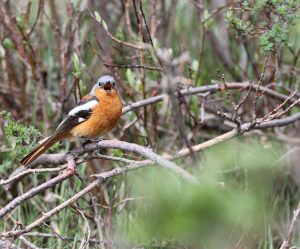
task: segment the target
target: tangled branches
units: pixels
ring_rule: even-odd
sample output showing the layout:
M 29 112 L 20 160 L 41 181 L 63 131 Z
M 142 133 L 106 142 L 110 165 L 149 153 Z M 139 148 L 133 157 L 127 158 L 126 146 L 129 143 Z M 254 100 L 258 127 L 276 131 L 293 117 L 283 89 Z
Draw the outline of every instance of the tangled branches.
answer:
M 65 208 L 92 191 L 97 185 L 106 183 L 108 179 L 127 172 L 154 165 L 158 165 L 171 171 L 182 177 L 192 184 L 197 184 L 196 177 L 169 160 L 191 155 L 191 151 L 187 148 L 179 151 L 173 155 L 160 156 L 149 148 L 134 144 L 122 141 L 108 140 L 91 143 L 74 149 L 65 154 L 46 154 L 42 155 L 34 162 L 29 166 L 34 167 L 41 165 L 46 165 L 67 164 L 75 167 L 82 155 L 105 148 L 112 149 L 112 148 L 130 152 L 148 159 L 136 161 L 115 157 L 106 157 L 110 160 L 124 161 L 128 164 L 121 168 L 117 168 L 101 173 L 91 175 L 95 180 L 90 183 L 83 189 L 56 207 L 42 214 L 42 216 L 30 224 L 16 230 L 1 233 L 0 236 L 8 238 L 21 236 L 23 234 L 27 233 L 40 226 L 46 221 Z M 0 217 L 5 216 L 17 207 L 41 192 L 60 184 L 74 175 L 73 172 L 67 170 L 67 165 L 54 168 L 29 169 L 21 168 L 7 179 L 0 181 L 0 185 L 15 184 L 28 174 L 37 174 L 44 173 L 63 172 L 55 177 L 31 189 L 25 193 L 15 198 L 5 206 L 0 209 Z M 279 119 L 264 121 L 266 120 L 241 124 L 239 127 L 235 128 L 228 132 L 203 143 L 191 147 L 193 152 L 199 152 L 209 147 L 255 129 L 263 129 L 284 126 L 300 120 L 300 112 L 288 117 Z M 215 85 L 181 90 L 181 94 L 194 94 L 202 92 L 214 92 L 218 90 L 224 90 L 219 84 Z M 129 105 L 124 108 L 123 113 L 126 113 L 142 106 L 152 104 L 163 99 L 162 95 L 148 99 Z M 259 88 L 246 83 L 226 83 L 227 89 L 233 88 L 250 89 L 255 90 Z M 282 98 L 282 95 L 270 90 L 263 93 L 268 94 L 274 97 Z M 287 97 L 284 102 L 291 101 L 291 97 Z M 98 157 L 90 157 L 90 159 L 94 159 Z

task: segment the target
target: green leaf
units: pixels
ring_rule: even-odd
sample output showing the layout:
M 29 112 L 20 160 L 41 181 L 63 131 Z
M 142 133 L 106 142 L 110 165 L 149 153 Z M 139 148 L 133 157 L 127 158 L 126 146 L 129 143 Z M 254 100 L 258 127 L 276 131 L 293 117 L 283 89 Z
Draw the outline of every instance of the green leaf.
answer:
M 225 13 L 225 18 L 229 20 L 231 20 L 233 15 L 233 12 L 230 10 Z
M 102 25 L 105 30 L 108 30 L 108 27 L 104 20 L 101 18 L 100 14 L 96 11 L 95 10 L 94 14 L 97 21 Z
M 22 15 L 17 15 L 16 17 L 16 21 L 18 25 L 22 28 L 24 27 L 24 16 Z
M 126 71 L 126 76 L 128 81 L 131 86 L 133 86 L 134 82 L 134 76 L 132 70 L 128 68 Z
M 195 71 L 198 70 L 199 62 L 198 60 L 193 60 L 191 68 L 193 68 L 191 69 Z
M 96 20 L 100 23 L 102 20 L 100 15 L 96 10 L 94 13 Z
M 83 92 L 87 91 L 86 90 L 86 86 L 81 79 L 79 82 L 80 91 Z
M 80 69 L 80 63 L 79 58 L 76 52 L 74 52 L 73 56 L 73 60 L 75 71 L 81 70 Z
M 9 49 L 10 49 L 14 48 L 14 44 L 10 38 L 5 38 L 2 43 L 4 48 Z

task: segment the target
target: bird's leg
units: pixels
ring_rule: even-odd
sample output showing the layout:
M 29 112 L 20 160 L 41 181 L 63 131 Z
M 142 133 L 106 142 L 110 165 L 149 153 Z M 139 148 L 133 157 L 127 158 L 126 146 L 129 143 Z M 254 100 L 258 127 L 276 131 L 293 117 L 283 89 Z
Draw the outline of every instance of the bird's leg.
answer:
M 104 139 L 100 137 L 98 138 L 92 138 L 82 137 L 80 138 L 84 139 L 84 141 L 82 145 L 83 147 L 90 143 L 96 143 L 102 141 L 100 140 L 104 140 Z
M 102 137 L 97 137 L 99 138 L 94 138 L 89 140 L 95 143 L 97 143 L 105 139 Z
M 82 140 L 83 138 L 82 148 L 85 149 L 85 147 L 89 144 L 97 143 L 102 140 L 104 140 L 104 139 L 100 137 L 98 138 L 93 138 L 81 137 Z M 91 151 L 87 152 L 88 155 L 92 155 L 93 153 L 93 151 Z

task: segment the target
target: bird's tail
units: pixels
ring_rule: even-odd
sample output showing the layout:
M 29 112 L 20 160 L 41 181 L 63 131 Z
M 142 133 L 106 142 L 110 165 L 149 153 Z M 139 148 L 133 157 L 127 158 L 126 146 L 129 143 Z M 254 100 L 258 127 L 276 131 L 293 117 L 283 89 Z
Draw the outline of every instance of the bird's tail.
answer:
M 52 135 L 43 141 L 38 147 L 33 150 L 21 160 L 21 164 L 26 167 L 28 165 L 38 157 L 42 154 L 55 143 L 61 139 L 56 135 Z

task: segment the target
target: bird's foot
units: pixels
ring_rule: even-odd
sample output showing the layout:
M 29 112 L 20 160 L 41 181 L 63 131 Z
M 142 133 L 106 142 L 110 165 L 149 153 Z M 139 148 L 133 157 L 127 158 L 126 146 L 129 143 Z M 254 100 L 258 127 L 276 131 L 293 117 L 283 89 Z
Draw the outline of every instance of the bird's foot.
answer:
M 89 138 L 83 137 L 81 138 L 85 140 L 82 145 L 83 147 L 87 145 L 88 144 L 93 143 L 97 143 L 103 140 L 104 140 L 104 139 L 100 137 L 101 138 Z
M 93 149 L 92 151 L 89 151 L 89 147 L 93 147 L 93 146 L 97 145 L 97 143 L 103 140 L 104 140 L 104 139 L 100 137 L 101 138 L 91 138 L 81 137 L 81 139 L 84 139 L 82 144 L 82 148 L 83 150 L 87 150 L 87 154 L 90 155 L 94 154 L 93 153 Z M 89 145 L 91 146 L 88 146 Z

